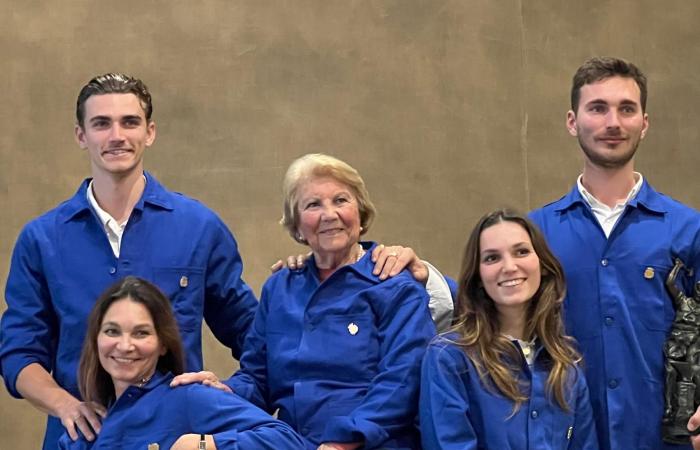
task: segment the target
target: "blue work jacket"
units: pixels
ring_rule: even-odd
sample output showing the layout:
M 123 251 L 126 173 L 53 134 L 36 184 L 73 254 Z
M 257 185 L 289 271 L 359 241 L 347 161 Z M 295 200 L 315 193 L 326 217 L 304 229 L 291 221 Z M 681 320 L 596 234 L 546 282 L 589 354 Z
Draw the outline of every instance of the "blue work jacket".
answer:
M 218 450 L 237 449 L 304 450 L 304 444 L 300 436 L 286 424 L 278 420 L 236 395 L 199 384 L 194 384 L 172 388 L 168 386 L 174 375 L 158 373 L 143 387 L 130 386 L 109 409 L 97 439 L 91 443 L 82 437 L 73 442 L 66 432 L 59 438 L 59 450 L 146 450 L 149 444 L 157 443 L 164 450 L 169 449 L 182 434 L 212 434 Z
M 576 338 L 584 357 L 586 377 L 602 450 L 618 449 L 653 450 L 691 447 L 666 445 L 661 440 L 661 425 L 664 401 L 664 364 L 663 347 L 674 318 L 674 305 L 665 287 L 665 281 L 677 257 L 692 269 L 696 280 L 700 274 L 700 213 L 670 198 L 658 193 L 645 180 L 640 191 L 628 204 L 608 238 L 576 186 L 563 198 L 531 213 L 532 219 L 539 225 L 552 249 L 565 269 L 568 292 L 563 306 L 567 332 Z M 686 292 L 690 293 L 694 280 L 684 272 L 680 280 Z
M 466 450 L 487 449 L 510 450 L 599 450 L 586 381 L 582 372 L 577 369 L 570 374 L 571 389 L 565 394 L 570 411 L 565 411 L 546 392 L 546 383 L 549 372 L 549 355 L 541 346 L 536 350 L 534 365 L 528 366 L 523 356 L 520 378 L 529 385 L 528 398 L 513 415 L 513 402 L 496 392 L 495 387 L 487 388 L 464 350 L 448 341 L 457 339 L 457 335 L 452 334 L 435 340 L 428 349 L 422 365 L 420 400 L 420 428 L 424 450 Z
M 344 442 L 365 441 L 365 449 L 384 448 L 414 449 L 418 447 L 419 438 L 415 430 L 421 358 L 436 330 L 429 314 L 426 290 L 407 271 L 382 282 L 373 275 L 369 244 L 363 244 L 368 253 L 357 263 L 341 267 L 323 282 L 319 281 L 313 257 L 302 270 L 283 270 L 271 276 L 263 287 L 260 306 L 246 341 L 240 369 L 227 383 L 240 395 L 269 411 L 279 410 L 278 416 L 306 438 L 308 449 L 314 449 L 322 442 Z
M 186 354 L 188 371 L 197 371 L 202 369 L 201 326 L 203 316 L 219 340 L 232 349 L 234 356 L 240 355 L 244 337 L 252 322 L 257 304 L 254 294 L 241 278 L 243 268 L 235 239 L 225 225 L 214 213 L 199 202 L 166 190 L 155 178 L 146 172 L 146 186 L 142 197 L 134 208 L 124 231 L 119 259 L 115 257 L 102 224 L 88 202 L 86 191 L 90 180 L 85 181 L 72 198 L 27 224 L 21 232 L 14 249 L 6 287 L 7 308 L 0 323 L 0 371 L 9 392 L 20 398 L 15 386 L 18 373 L 30 363 L 38 363 L 51 373 L 59 385 L 78 398 L 77 367 L 83 343 L 89 312 L 101 292 L 116 281 L 128 275 L 136 275 L 154 282 L 171 300 L 181 333 Z M 44 448 L 53 448 L 64 427 L 57 418 L 49 417 Z

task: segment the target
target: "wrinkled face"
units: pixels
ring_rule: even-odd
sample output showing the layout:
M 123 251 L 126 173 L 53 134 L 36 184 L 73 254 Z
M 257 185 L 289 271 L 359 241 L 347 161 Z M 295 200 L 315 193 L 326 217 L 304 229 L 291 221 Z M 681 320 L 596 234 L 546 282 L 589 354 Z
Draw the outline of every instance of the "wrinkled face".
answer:
M 158 358 L 166 353 L 159 339 L 151 316 L 145 305 L 132 301 L 129 297 L 114 302 L 104 315 L 97 340 L 99 359 L 102 366 L 111 377 L 118 397 L 131 385 L 139 384 L 143 380 L 151 377 L 155 370 Z
M 614 76 L 581 87 L 578 111 L 569 111 L 567 115 L 567 126 L 569 133 L 577 138 L 585 156 L 587 164 L 602 168 L 615 168 L 624 166 L 631 161 L 640 142 L 644 138 L 648 125 L 648 116 L 642 111 L 640 90 L 633 78 Z
M 329 177 L 317 177 L 305 182 L 299 189 L 298 202 L 299 216 L 298 230 L 302 238 L 306 240 L 315 254 L 324 257 L 349 253 L 354 245 L 359 242 L 360 230 L 360 215 L 357 200 L 349 187 Z
M 483 230 L 480 237 L 480 275 L 485 291 L 493 301 L 498 311 L 503 314 L 509 311 L 526 311 L 527 305 L 539 288 L 541 280 L 541 273 L 539 257 L 535 252 L 528 233 L 519 223 L 504 221 L 491 226 Z
M 94 95 L 88 98 L 84 105 L 85 115 L 83 128 L 77 125 L 75 129 L 75 135 L 80 147 L 87 150 L 90 158 L 93 177 L 108 176 L 122 177 L 137 171 L 142 172 L 143 168 L 142 161 L 145 148 L 151 145 L 155 138 L 155 123 L 146 121 L 145 112 L 137 96 L 130 93 L 125 94 L 108 94 Z

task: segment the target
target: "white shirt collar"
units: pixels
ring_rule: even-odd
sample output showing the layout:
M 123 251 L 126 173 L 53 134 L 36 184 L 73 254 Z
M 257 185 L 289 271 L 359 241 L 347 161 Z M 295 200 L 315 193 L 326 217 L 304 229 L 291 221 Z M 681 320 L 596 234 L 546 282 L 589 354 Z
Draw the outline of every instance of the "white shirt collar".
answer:
M 621 206 L 624 207 L 632 199 L 637 195 L 641 188 L 643 183 L 643 178 L 642 174 L 638 172 L 634 172 L 634 176 L 636 180 L 635 184 L 632 188 L 623 202 L 617 204 L 615 208 L 611 208 L 601 202 L 590 193 L 587 190 L 582 183 L 582 173 L 577 180 L 577 186 L 580 193 L 584 199 L 591 207 L 602 208 L 611 210 Z

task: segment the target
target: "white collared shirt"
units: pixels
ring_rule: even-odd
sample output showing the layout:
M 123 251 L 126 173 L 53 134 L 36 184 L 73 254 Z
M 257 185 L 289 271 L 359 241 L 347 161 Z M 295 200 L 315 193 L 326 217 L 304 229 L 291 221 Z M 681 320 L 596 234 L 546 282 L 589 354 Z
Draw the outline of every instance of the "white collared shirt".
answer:
M 91 180 L 87 189 L 87 198 L 89 203 L 96 213 L 102 224 L 110 244 L 115 257 L 119 258 L 120 254 L 120 249 L 122 238 L 128 219 L 120 224 L 107 212 L 100 207 L 94 195 L 93 188 L 93 180 Z M 144 183 L 146 182 L 145 175 L 144 178 Z
M 517 342 L 526 361 L 529 366 L 533 365 L 535 360 L 536 346 L 536 338 L 533 338 L 530 342 L 526 341 L 512 337 L 512 335 L 504 334 L 505 337 L 514 342 Z
M 582 183 L 582 175 L 578 176 L 577 183 L 578 189 L 583 198 L 589 205 L 591 209 L 602 228 L 606 236 L 609 237 L 612 230 L 624 211 L 626 206 L 639 192 L 643 183 L 643 176 L 639 173 L 634 171 L 634 176 L 637 181 L 623 202 L 617 204 L 612 208 L 601 202 L 585 189 Z

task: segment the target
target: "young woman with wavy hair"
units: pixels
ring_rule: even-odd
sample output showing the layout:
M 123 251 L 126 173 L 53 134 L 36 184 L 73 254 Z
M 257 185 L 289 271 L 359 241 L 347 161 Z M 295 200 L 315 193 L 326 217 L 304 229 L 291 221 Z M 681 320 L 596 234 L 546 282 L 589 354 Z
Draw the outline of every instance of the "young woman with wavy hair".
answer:
M 561 309 L 566 288 L 561 266 L 534 225 L 525 217 L 509 210 L 497 210 L 482 217 L 472 232 L 466 246 L 459 281 L 456 315 L 450 332 L 436 339 L 431 345 L 423 362 L 420 405 L 420 420 L 423 445 L 426 450 L 460 448 L 537 449 L 597 449 L 597 443 L 585 379 L 577 365 L 581 359 L 570 338 L 564 334 Z

